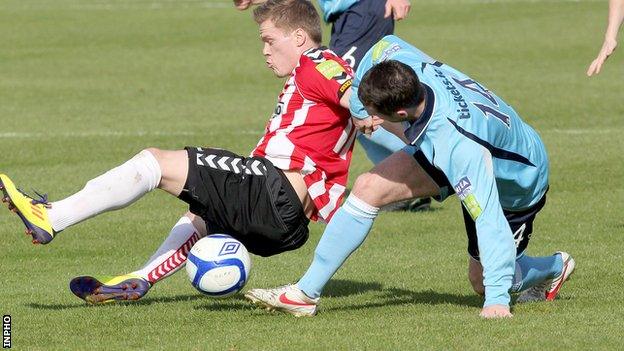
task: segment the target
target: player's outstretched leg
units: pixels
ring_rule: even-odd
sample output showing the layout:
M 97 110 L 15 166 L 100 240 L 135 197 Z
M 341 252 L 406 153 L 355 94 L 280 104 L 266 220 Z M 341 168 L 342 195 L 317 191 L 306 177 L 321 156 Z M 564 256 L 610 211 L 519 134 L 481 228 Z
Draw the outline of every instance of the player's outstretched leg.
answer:
M 515 303 L 522 303 L 540 301 L 551 301 L 555 299 L 559 292 L 562 286 L 569 278 L 575 270 L 575 261 L 567 252 L 556 252 L 555 255 L 560 255 L 563 262 L 563 265 L 560 273 L 551 278 L 545 280 L 521 292 Z
M 89 181 L 82 190 L 60 201 L 48 203 L 47 199 L 44 195 L 40 200 L 33 199 L 17 189 L 11 180 L 5 175 L 1 175 L 0 180 L 2 184 L 3 200 L 8 203 L 10 208 L 22 219 L 27 229 L 27 233 L 32 235 L 34 243 L 48 244 L 59 232 L 70 226 L 107 211 L 124 208 L 134 202 L 147 193 L 158 187 L 176 196 L 180 193 L 184 185 L 188 171 L 188 156 L 186 150 L 174 151 L 164 151 L 156 149 L 146 149 L 141 152 L 123 164 Z
M 143 267 L 138 270 L 126 275 L 111 277 L 80 276 L 73 279 L 70 283 L 70 290 L 78 297 L 89 303 L 95 304 L 115 301 L 132 300 L 137 300 L 144 296 L 154 284 L 172 275 L 185 265 L 188 253 L 195 242 L 207 234 L 205 223 L 200 217 L 194 215 L 189 212 L 176 223 L 165 240 Z
M 290 285 L 269 289 L 252 289 L 246 293 L 245 297 L 254 303 L 268 310 L 276 310 L 292 314 L 296 316 L 312 316 L 316 314 L 317 305 L 323 288 L 339 267 L 343 264 L 350 254 L 358 248 L 365 239 L 378 213 L 379 209 L 366 203 L 352 193 L 340 209 L 336 213 L 328 224 L 315 251 L 313 262 L 305 274 L 296 285 Z
M 297 317 L 307 317 L 314 316 L 317 311 L 317 306 L 319 298 L 314 299 L 309 297 L 300 289 L 295 285 L 292 284 L 272 289 L 251 289 L 244 294 L 246 298 L 255 304 L 269 311 L 279 311 L 291 314 Z
M 40 199 L 34 199 L 17 188 L 8 176 L 4 174 L 0 174 L 0 190 L 2 193 L 2 202 L 7 203 L 10 210 L 18 215 L 26 227 L 26 234 L 31 235 L 34 244 L 48 244 L 54 237 L 56 232 L 52 227 L 48 214 L 48 204 L 46 195 L 39 195 Z

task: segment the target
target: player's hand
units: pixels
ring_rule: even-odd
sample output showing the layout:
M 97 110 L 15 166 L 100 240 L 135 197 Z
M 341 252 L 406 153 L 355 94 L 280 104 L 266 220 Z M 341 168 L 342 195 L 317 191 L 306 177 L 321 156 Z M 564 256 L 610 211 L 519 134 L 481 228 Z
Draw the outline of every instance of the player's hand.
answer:
M 617 46 L 617 41 L 613 39 L 605 39 L 602 47 L 598 55 L 594 61 L 590 65 L 587 71 L 587 76 L 591 76 L 600 73 L 602 66 L 607 59 L 615 50 Z
M 379 125 L 383 123 L 383 120 L 378 117 L 374 116 L 370 116 L 364 119 L 360 119 L 352 117 L 353 124 L 359 131 L 365 135 L 369 136 L 377 129 Z
M 388 0 L 386 1 L 384 18 L 388 18 L 392 15 L 394 20 L 401 20 L 407 17 L 411 7 L 410 0 Z
M 358 130 L 365 135 L 370 136 L 374 130 L 373 124 L 373 120 L 371 116 L 368 117 L 363 119 L 359 119 L 352 116 L 352 120 L 354 125 L 357 129 Z
M 251 1 L 253 0 L 233 0 L 234 4 L 235 7 L 239 10 L 245 10 L 251 6 L 253 2 Z
M 487 319 L 500 318 L 509 318 L 514 316 L 511 314 L 509 306 L 504 305 L 500 305 L 490 305 L 483 308 L 480 314 L 480 316 Z

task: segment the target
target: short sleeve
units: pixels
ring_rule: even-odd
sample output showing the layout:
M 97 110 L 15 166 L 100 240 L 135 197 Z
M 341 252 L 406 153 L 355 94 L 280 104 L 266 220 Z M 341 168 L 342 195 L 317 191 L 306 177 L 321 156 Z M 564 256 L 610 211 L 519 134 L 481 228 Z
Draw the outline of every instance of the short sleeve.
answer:
M 300 92 L 306 99 L 317 102 L 321 102 L 333 105 L 340 105 L 340 100 L 344 94 L 352 86 L 352 73 L 350 68 L 346 64 L 330 58 L 317 63 L 310 58 L 303 56 L 299 66 L 296 70 L 295 83 Z

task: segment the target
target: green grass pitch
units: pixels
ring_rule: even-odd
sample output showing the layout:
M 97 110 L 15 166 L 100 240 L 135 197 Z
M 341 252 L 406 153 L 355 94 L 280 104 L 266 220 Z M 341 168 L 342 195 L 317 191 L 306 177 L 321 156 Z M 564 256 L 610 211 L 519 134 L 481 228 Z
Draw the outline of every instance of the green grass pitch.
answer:
M 157 191 L 123 211 L 106 214 L 67 230 L 48 246 L 35 248 L 23 234 L 21 223 L 5 209 L 0 212 L 0 313 L 11 315 L 14 350 L 120 349 L 265 350 L 361 350 L 618 349 L 622 348 L 624 265 L 624 138 L 624 53 L 616 52 L 599 76 L 588 80 L 584 71 L 600 47 L 606 21 L 607 1 L 584 1 L 414 0 L 410 18 L 397 24 L 397 33 L 429 54 L 473 76 L 516 107 L 521 116 L 539 131 L 549 151 L 552 171 L 548 205 L 538 217 L 528 253 L 542 255 L 565 249 L 576 257 L 578 270 L 555 302 L 514 306 L 515 318 L 488 322 L 477 317 L 482 300 L 473 294 L 467 279 L 466 241 L 458 203 L 454 198 L 423 214 L 385 213 L 379 217 L 368 240 L 350 259 L 327 288 L 318 317 L 306 319 L 264 312 L 239 297 L 217 300 L 196 293 L 183 272 L 159 284 L 141 302 L 88 307 L 67 290 L 70 278 L 84 274 L 120 274 L 142 265 L 186 208 L 183 204 Z M 56 200 L 77 190 L 89 179 L 126 160 L 144 147 L 180 148 L 186 145 L 212 145 L 247 154 L 257 142 L 282 85 L 264 66 L 257 29 L 248 12 L 235 11 L 229 1 L 115 0 L 0 0 L 0 168 L 26 190 L 33 188 L 47 192 Z M 296 281 L 308 265 L 324 226 L 313 224 L 310 241 L 301 250 L 265 259 L 253 256 L 253 273 L 247 287 L 270 287 Z M 358 146 L 349 180 L 371 167 Z

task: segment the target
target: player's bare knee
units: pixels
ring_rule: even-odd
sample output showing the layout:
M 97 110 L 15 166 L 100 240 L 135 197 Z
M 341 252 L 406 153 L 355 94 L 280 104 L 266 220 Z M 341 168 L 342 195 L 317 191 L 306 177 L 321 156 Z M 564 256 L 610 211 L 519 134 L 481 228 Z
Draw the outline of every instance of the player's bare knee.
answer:
M 376 178 L 379 176 L 369 172 L 360 175 L 356 180 L 352 189 L 352 193 L 360 199 L 373 206 L 375 206 L 382 201 L 383 194 L 382 193 L 375 191 Z
M 142 152 L 147 152 L 151 154 L 158 163 L 161 170 L 162 176 L 163 178 L 167 178 L 171 176 L 172 171 L 176 171 L 181 168 L 185 167 L 188 159 L 185 150 L 179 150 L 175 151 L 158 149 L 158 148 L 151 147 L 143 150 Z
M 152 147 L 150 147 L 143 150 L 141 151 L 143 152 L 147 152 L 151 154 L 158 162 L 160 165 L 161 163 L 163 158 L 163 154 L 162 150 Z
M 375 175 L 369 172 L 367 172 L 358 176 L 354 184 L 353 191 L 354 193 L 358 194 L 363 195 L 363 192 L 371 186 L 374 185 L 374 181 Z
M 155 148 L 148 148 L 144 150 L 152 154 L 156 160 L 160 169 L 160 181 L 158 185 L 159 188 L 177 197 L 181 192 L 187 180 L 189 163 L 188 160 L 188 154 L 186 150 L 177 150 L 173 151 L 169 150 L 163 150 Z

